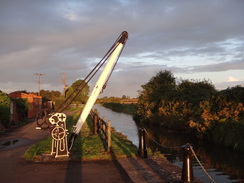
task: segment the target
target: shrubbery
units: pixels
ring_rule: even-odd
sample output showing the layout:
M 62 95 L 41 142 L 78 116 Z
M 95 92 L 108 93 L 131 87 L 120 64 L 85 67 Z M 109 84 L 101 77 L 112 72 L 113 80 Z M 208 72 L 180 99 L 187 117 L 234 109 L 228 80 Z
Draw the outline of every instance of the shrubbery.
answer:
M 2 125 L 6 128 L 8 128 L 10 119 L 10 109 L 11 101 L 9 96 L 5 93 L 0 91 L 0 123 L 2 123 Z
M 175 79 L 171 72 L 167 71 L 160 71 L 155 77 L 151 78 L 149 82 L 142 86 L 143 90 L 139 92 L 138 109 L 133 118 L 142 125 L 159 125 L 165 128 L 190 134 L 192 134 L 200 138 L 209 140 L 214 142 L 220 144 L 244 151 L 244 136 L 242 132 L 244 128 L 244 109 L 243 105 L 244 101 L 244 87 L 238 86 L 221 91 L 217 91 L 213 85 L 208 81 L 204 80 L 202 81 L 184 80 L 177 84 Z

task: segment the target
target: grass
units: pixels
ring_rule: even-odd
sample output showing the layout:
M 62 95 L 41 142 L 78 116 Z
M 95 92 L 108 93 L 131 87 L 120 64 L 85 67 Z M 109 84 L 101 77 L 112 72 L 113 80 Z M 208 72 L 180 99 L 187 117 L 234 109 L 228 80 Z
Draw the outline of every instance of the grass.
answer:
M 32 146 L 25 152 L 24 156 L 27 161 L 33 161 L 36 157 L 41 155 L 44 154 L 51 153 L 51 137 L 48 138 Z
M 130 142 L 124 134 L 118 132 L 114 129 L 111 130 L 111 151 L 106 153 L 101 139 L 99 135 L 93 135 L 93 127 L 92 120 L 89 116 L 86 123 L 83 126 L 79 136 L 77 138 L 70 153 L 71 153 L 71 159 L 78 160 L 86 161 L 97 160 L 110 160 L 119 158 L 126 157 L 136 156 L 137 152 L 137 147 Z M 50 137 L 32 146 L 26 151 L 24 156 L 27 161 L 32 161 L 39 158 L 44 154 L 51 154 L 51 137 Z M 74 123 L 75 125 L 80 114 L 76 113 L 73 115 L 68 117 L 66 121 L 67 128 L 71 133 Z

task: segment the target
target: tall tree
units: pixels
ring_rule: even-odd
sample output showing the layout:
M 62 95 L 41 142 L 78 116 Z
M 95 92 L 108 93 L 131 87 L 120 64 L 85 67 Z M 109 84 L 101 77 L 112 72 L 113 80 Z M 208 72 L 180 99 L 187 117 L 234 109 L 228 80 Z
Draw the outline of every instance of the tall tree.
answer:
M 85 103 L 87 101 L 89 92 L 89 87 L 87 83 L 83 80 L 76 80 L 66 91 L 66 97 L 70 95 L 70 94 L 74 92 L 75 95 L 78 94 L 74 101 L 76 102 Z M 82 90 L 82 91 L 79 90 L 83 89 Z
M 176 90 L 176 82 L 175 78 L 171 72 L 164 70 L 166 71 L 161 71 L 156 74 L 156 76 L 152 77 L 149 81 L 149 82 L 144 85 L 141 86 L 143 90 L 139 91 L 138 104 L 138 109 L 136 114 L 135 117 L 136 121 L 139 117 L 142 121 L 150 119 L 153 115 L 157 111 L 162 100 L 172 100 L 172 96 L 173 97 Z
M 187 80 L 183 80 L 178 86 L 178 91 L 176 96 L 177 98 L 175 99 L 186 102 L 189 104 L 193 104 L 193 106 L 197 106 L 198 107 L 200 102 L 203 101 L 210 100 L 216 93 L 217 92 L 213 84 L 206 80 L 201 81 L 197 81 L 191 80 L 193 81 Z
M 47 101 L 50 100 L 54 100 L 59 97 L 61 96 L 61 92 L 52 90 L 51 91 L 47 90 L 40 90 L 40 95 L 46 99 Z
M 175 78 L 171 72 L 164 70 L 166 71 L 161 71 L 156 74 L 156 76 L 152 77 L 149 81 L 149 82 L 144 85 L 141 86 L 143 89 L 142 93 L 141 91 L 139 97 L 145 97 L 147 98 L 149 102 L 154 102 L 158 103 L 159 102 L 163 99 L 170 99 L 173 95 L 175 91 L 176 87 L 176 83 Z

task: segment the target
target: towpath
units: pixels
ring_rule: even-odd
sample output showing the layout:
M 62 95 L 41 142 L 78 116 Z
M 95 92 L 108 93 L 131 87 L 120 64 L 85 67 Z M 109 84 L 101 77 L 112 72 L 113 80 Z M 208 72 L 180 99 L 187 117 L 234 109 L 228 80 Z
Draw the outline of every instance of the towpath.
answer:
M 180 176 L 180 169 L 165 160 L 152 158 L 146 159 L 128 158 L 110 161 L 96 161 L 84 162 L 72 161 L 36 163 L 26 162 L 23 156 L 25 151 L 32 145 L 45 138 L 50 134 L 46 131 L 40 130 L 35 130 L 36 124 L 34 121 L 29 124 L 0 136 L 0 182 L 3 183 L 46 183 L 70 183 L 77 182 L 92 183 L 96 182 L 103 183 L 124 183 L 137 182 L 144 183 L 148 182 L 152 183 L 167 182 L 179 182 Z

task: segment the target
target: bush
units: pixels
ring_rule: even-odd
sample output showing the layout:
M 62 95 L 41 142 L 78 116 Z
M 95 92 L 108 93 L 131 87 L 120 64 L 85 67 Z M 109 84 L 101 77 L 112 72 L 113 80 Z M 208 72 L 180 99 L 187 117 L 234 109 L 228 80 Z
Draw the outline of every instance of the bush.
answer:
M 6 93 L 2 92 L 0 92 L 0 121 L 5 128 L 8 128 L 9 127 L 10 115 L 10 108 L 11 102 L 10 98 Z
M 244 115 L 244 87 L 238 86 L 226 89 L 218 92 L 210 82 L 205 80 L 201 81 L 185 80 L 176 85 L 174 78 L 170 72 L 164 71 L 166 72 L 161 72 L 151 79 L 144 85 L 142 85 L 143 90 L 139 92 L 138 107 L 134 117 L 138 124 L 147 125 L 159 125 L 171 130 L 187 133 L 202 139 L 206 139 L 215 143 L 234 148 L 234 149 L 244 151 L 244 137 L 239 129 L 243 129 Z
M 16 101 L 17 113 L 20 121 L 22 121 L 26 119 L 28 115 L 29 104 L 27 99 L 24 99 L 20 98 L 18 99 L 13 99 Z

